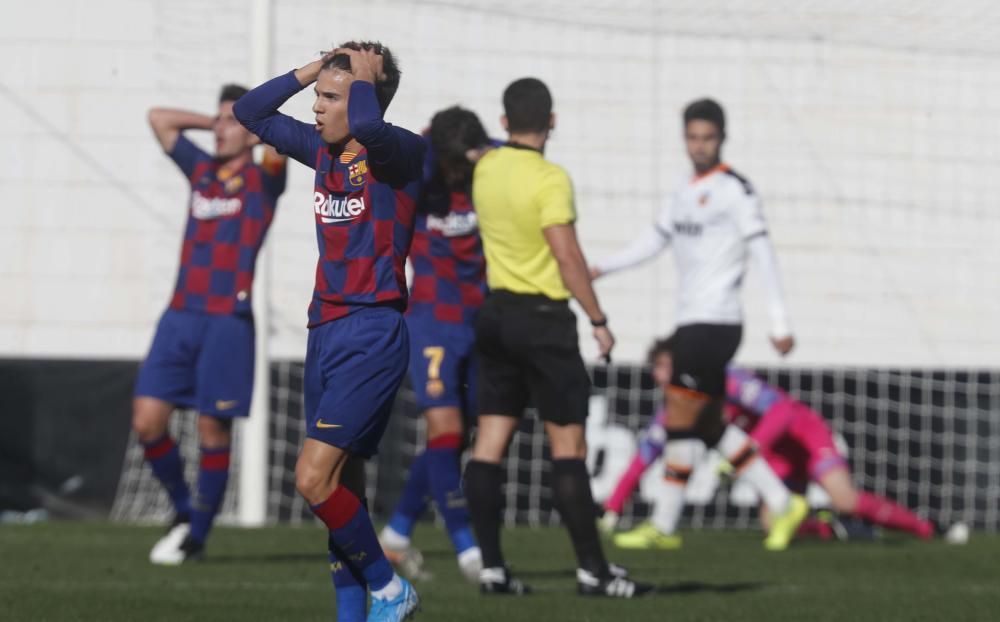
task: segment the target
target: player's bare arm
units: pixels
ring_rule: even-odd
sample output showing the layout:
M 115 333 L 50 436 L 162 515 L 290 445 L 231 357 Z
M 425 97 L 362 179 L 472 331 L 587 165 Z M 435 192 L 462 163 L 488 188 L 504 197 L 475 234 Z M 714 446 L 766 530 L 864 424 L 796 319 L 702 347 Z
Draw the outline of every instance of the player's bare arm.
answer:
M 793 336 L 789 335 L 789 336 L 779 338 L 775 337 L 771 337 L 771 342 L 776 351 L 781 355 L 784 356 L 790 353 L 794 348 L 796 343 Z
M 583 254 L 578 242 L 574 225 L 570 224 L 562 224 L 548 227 L 543 230 L 544 236 L 558 264 L 561 276 L 566 286 L 581 306 L 594 326 L 593 335 L 598 344 L 600 355 L 608 358 L 616 341 L 607 325 L 607 318 L 601 308 L 591 283 L 591 277 Z
M 185 130 L 195 129 L 208 130 L 212 129 L 215 119 L 211 116 L 189 111 L 167 108 L 151 108 L 148 114 L 148 121 L 158 141 L 165 152 L 171 153 L 181 132 Z

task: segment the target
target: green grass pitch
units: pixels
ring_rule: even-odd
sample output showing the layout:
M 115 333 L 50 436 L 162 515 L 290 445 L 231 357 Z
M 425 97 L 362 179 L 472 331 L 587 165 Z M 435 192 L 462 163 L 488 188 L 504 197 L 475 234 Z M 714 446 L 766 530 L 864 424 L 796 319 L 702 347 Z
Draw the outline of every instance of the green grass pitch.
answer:
M 923 543 L 901 538 L 875 543 L 802 542 L 785 553 L 768 553 L 761 549 L 759 534 L 744 532 L 688 532 L 681 552 L 627 552 L 608 549 L 612 560 L 627 565 L 636 577 L 656 583 L 659 593 L 633 602 L 575 596 L 571 553 L 566 535 L 559 529 L 517 529 L 504 532 L 505 551 L 519 576 L 536 588 L 537 594 L 522 599 L 484 597 L 461 579 L 443 533 L 426 525 L 415 534 L 434 579 L 416 584 L 423 601 L 417 620 L 438 621 L 469 620 L 476 622 L 697 621 L 747 622 L 760 621 L 942 621 L 1000 620 L 1000 537 L 975 534 L 967 547 L 952 547 L 939 542 Z M 0 526 L 0 621 L 79 621 L 306 621 L 334 620 L 334 601 L 324 553 L 325 535 L 319 528 L 216 529 L 205 562 L 176 568 L 152 567 L 146 560 L 147 552 L 162 530 L 94 523 L 53 523 L 30 526 Z

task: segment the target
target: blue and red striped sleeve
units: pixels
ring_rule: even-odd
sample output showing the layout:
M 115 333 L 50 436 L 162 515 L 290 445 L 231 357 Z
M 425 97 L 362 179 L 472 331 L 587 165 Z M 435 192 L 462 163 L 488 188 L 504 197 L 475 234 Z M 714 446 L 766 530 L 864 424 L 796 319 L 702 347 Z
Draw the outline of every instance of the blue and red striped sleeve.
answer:
M 193 177 L 198 164 L 204 162 L 211 161 L 212 157 L 189 140 L 182 132 L 178 136 L 174 146 L 168 154 L 171 160 L 175 163 L 188 179 L 192 183 L 194 183 Z
M 304 88 L 292 71 L 267 81 L 247 93 L 234 104 L 234 115 L 247 129 L 259 137 L 264 143 L 274 146 L 278 152 L 289 156 L 310 168 L 316 168 L 316 154 L 322 145 L 322 141 L 314 126 L 294 119 L 277 111 L 281 105 Z
M 357 80 L 351 84 L 348 105 L 348 121 L 351 135 L 366 148 L 372 171 L 379 180 L 401 184 L 422 179 L 426 147 L 424 139 L 419 135 L 385 122 L 376 96 L 374 83 Z

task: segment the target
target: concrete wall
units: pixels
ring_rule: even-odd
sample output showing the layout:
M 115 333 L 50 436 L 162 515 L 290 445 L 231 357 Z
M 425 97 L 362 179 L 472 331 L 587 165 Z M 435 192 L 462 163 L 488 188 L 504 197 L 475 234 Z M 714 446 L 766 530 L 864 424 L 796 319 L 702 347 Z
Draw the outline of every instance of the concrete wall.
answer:
M 534 74 L 550 83 L 560 121 L 547 155 L 570 171 L 578 191 L 580 236 L 589 257 L 608 255 L 649 225 L 672 180 L 687 167 L 680 138 L 679 110 L 690 100 L 709 94 L 724 103 L 731 119 L 726 159 L 753 181 L 764 198 L 800 347 L 788 362 L 795 365 L 996 366 L 1000 342 L 1000 254 L 995 241 L 1000 233 L 1000 103 L 1000 46 L 990 34 L 1000 23 L 1000 8 L 984 1 L 961 13 L 925 2 L 874 11 L 863 3 L 822 1 L 783 7 L 760 1 L 725 11 L 722 3 L 608 2 L 570 11 L 557 3 L 274 0 L 274 73 L 303 64 L 334 42 L 358 37 L 382 39 L 400 56 L 405 76 L 388 120 L 419 131 L 434 111 L 457 102 L 473 108 L 499 136 L 500 92 L 513 78 Z M 173 286 L 186 200 L 185 181 L 162 154 L 145 124 L 145 110 L 156 104 L 212 110 L 219 84 L 250 79 L 248 3 L 238 1 L 52 0 L 20 5 L 0 22 L 0 214 L 0 356 L 141 357 Z M 279 357 L 301 357 L 316 250 L 312 228 L 310 171 L 295 164 L 270 237 L 272 351 Z M 675 277 L 669 253 L 645 267 L 601 282 L 598 289 L 620 341 L 618 360 L 639 360 L 650 337 L 671 330 Z M 766 342 L 766 312 L 752 272 L 746 290 L 748 326 L 740 358 L 746 362 L 776 363 Z M 290 101 L 285 111 L 308 120 L 310 99 L 307 92 Z M 594 353 L 585 325 L 580 325 L 586 354 Z M 865 10 L 864 26 L 850 27 Z

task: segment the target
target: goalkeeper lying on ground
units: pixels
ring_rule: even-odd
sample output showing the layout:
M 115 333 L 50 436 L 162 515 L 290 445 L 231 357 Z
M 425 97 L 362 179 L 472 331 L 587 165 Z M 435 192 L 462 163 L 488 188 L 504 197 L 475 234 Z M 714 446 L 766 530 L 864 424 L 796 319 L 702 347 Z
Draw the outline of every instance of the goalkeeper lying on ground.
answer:
M 810 481 L 816 482 L 829 494 L 834 511 L 859 518 L 876 525 L 913 534 L 922 539 L 929 539 L 944 530 L 886 498 L 855 488 L 845 459 L 835 445 L 832 433 L 820 414 L 745 370 L 731 367 L 727 372 L 727 394 L 726 419 L 748 432 L 771 467 L 791 490 L 802 493 Z M 683 507 L 683 487 L 697 448 L 690 446 L 692 439 L 673 440 L 668 447 L 667 495 L 657 501 L 651 520 L 630 531 L 615 535 L 615 544 L 625 548 L 677 548 L 682 541 L 674 532 Z M 659 457 L 667 443 L 667 410 L 661 407 L 640 440 L 639 451 L 605 504 L 601 525 L 607 530 L 613 529 L 628 497 L 634 492 L 644 471 Z M 654 343 L 649 355 L 654 380 L 660 385 L 668 381 L 671 374 L 672 339 L 668 338 Z M 953 525 L 948 538 L 962 540 L 965 525 Z

